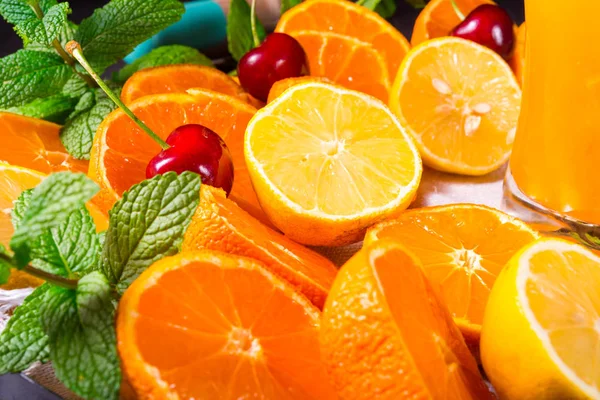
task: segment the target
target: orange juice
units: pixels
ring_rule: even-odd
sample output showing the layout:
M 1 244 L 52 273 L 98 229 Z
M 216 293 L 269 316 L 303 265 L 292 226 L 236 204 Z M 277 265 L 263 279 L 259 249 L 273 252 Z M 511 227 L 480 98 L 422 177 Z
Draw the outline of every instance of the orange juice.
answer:
M 525 0 L 527 28 L 525 75 L 521 113 L 510 164 L 510 170 L 519 189 L 532 200 L 554 211 L 589 223 L 600 224 L 600 49 L 596 46 L 600 39 L 600 1 L 580 0 L 569 2 L 541 0 Z

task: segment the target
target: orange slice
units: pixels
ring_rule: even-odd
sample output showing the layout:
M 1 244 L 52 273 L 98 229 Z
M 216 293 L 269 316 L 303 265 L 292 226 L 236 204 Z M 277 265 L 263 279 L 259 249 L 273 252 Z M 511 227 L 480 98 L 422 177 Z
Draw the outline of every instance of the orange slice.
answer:
M 332 32 L 353 37 L 373 45 L 374 49 L 380 53 L 384 58 L 388 67 L 389 76 L 394 77 L 403 58 L 410 48 L 408 41 L 402 34 L 383 18 L 376 13 L 350 1 L 330 0 L 307 0 L 292 8 L 282 15 L 275 30 L 279 32 L 284 32 L 290 34 L 297 31 L 308 30 L 324 32 Z
M 482 175 L 493 171 L 507 161 L 514 139 L 520 108 L 521 90 L 508 64 L 495 52 L 476 43 L 458 38 L 446 37 L 426 42 L 414 48 L 405 58 L 399 71 L 390 94 L 390 107 L 414 138 L 426 165 L 442 171 L 471 175 Z
M 150 68 L 141 70 L 132 75 L 126 82 L 123 87 L 121 93 L 121 99 L 124 103 L 128 104 L 137 99 L 147 95 L 171 93 L 184 93 L 191 88 L 202 88 L 212 90 L 235 97 L 243 101 L 248 101 L 248 97 L 245 91 L 228 75 L 214 68 L 205 66 L 189 64 L 179 64 Z
M 290 238 L 304 244 L 328 246 L 348 244 L 362 239 L 366 228 L 407 208 L 414 197 L 421 177 L 422 165 L 415 145 L 386 106 L 376 99 L 359 92 L 324 83 L 311 82 L 294 86 L 256 113 L 247 127 L 245 139 L 245 155 L 250 175 L 263 209 L 275 225 Z
M 284 279 L 294 286 L 321 310 L 329 289 L 337 273 L 337 269 L 333 263 L 319 254 L 300 245 L 262 224 L 240 208 L 232 201 L 228 200 L 222 190 L 203 185 L 201 189 L 200 204 L 186 232 L 181 250 L 211 249 L 248 257 L 258 260 L 273 273 Z
M 203 251 L 182 254 L 164 259 L 154 264 L 136 279 L 121 299 L 117 319 L 118 347 L 124 371 L 139 398 L 170 399 L 231 399 L 254 398 L 278 400 L 328 400 L 337 398 L 326 378 L 318 343 L 319 311 L 290 286 L 252 260 L 216 252 Z
M 62 144 L 59 135 L 61 126 L 42 120 L 5 112 L 0 112 L 0 157 L 0 161 L 32 169 L 46 174 L 54 172 L 68 170 L 87 173 L 88 167 L 88 161 L 75 159 L 68 154 Z
M 525 245 L 537 239 L 538 233 L 529 228 L 525 223 L 497 210 L 473 204 L 461 204 L 419 209 L 408 210 L 395 219 L 378 224 L 369 230 L 365 237 L 365 243 L 369 244 L 381 240 L 390 240 L 404 245 L 419 258 L 428 277 L 434 284 L 439 285 L 444 299 L 471 350 L 477 355 L 482 322 L 489 294 L 496 278 L 508 260 Z
M 509 66 L 510 65 L 519 83 L 522 87 L 524 83 L 525 69 L 525 53 L 526 31 L 526 25 L 524 22 L 518 29 L 516 41 L 513 55 L 509 62 Z
M 35 187 L 45 179 L 47 175 L 41 173 L 33 170 L 11 165 L 0 161 L 0 242 L 5 248 L 9 247 L 10 240 L 14 232 L 13 225 L 11 219 L 11 213 L 14 203 L 24 190 L 30 189 Z M 4 285 L 0 286 L 1 289 L 13 289 L 37 286 L 44 282 L 21 271 L 13 270 L 8 282 Z M 108 225 L 108 218 L 92 204 L 88 204 L 88 208 L 96 224 L 96 227 L 99 232 L 107 229 Z
M 462 21 L 454 10 L 452 4 L 452 0 L 431 0 L 420 13 L 415 23 L 411 40 L 411 44 L 415 46 L 425 41 L 435 38 L 446 36 Z M 497 4 L 490 0 L 455 0 L 456 4 L 461 12 L 466 16 L 481 4 Z
M 332 32 L 326 32 L 303 30 L 289 33 L 297 39 L 304 49 L 307 55 L 311 75 L 327 78 L 333 82 L 353 90 L 358 90 L 387 102 L 390 85 L 390 79 L 386 62 L 383 56 L 370 43 L 348 36 Z
M 312 82 L 318 82 L 331 83 L 327 78 L 320 77 L 306 76 L 300 77 L 288 78 L 280 80 L 274 83 L 269 92 L 268 96 L 267 103 L 269 103 L 284 92 L 291 87 L 301 83 Z
M 243 155 L 243 141 L 246 125 L 256 110 L 246 103 L 236 98 L 208 90 L 194 89 L 191 94 L 169 94 L 146 96 L 135 101 L 129 105 L 132 112 L 148 125 L 158 135 L 164 139 L 177 127 L 186 124 L 202 124 L 219 134 L 226 142 L 231 153 L 234 165 L 234 185 L 230 197 L 252 215 L 268 223 L 268 220 L 262 212 L 251 185 Z M 98 197 L 104 210 L 109 210 L 126 190 L 145 179 L 145 170 L 149 160 L 161 151 L 160 147 L 132 121 L 126 114 L 118 109 L 108 115 L 99 127 L 94 140 L 90 164 L 90 176 L 102 187 Z
M 329 294 L 323 313 L 320 337 L 322 356 L 340 398 L 348 400 L 444 399 L 461 400 L 493 400 L 480 374 L 476 363 L 465 344 L 444 303 L 426 278 L 418 261 L 400 245 L 382 241 L 365 247 L 342 267 Z

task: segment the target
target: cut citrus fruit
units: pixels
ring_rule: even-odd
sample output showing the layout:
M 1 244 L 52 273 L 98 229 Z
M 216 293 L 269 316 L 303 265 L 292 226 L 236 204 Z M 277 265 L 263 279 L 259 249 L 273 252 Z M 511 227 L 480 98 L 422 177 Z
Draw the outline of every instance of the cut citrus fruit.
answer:
M 288 89 L 293 86 L 297 85 L 301 83 L 314 82 L 319 82 L 330 83 L 329 79 L 322 77 L 306 76 L 301 77 L 287 78 L 278 81 L 274 83 L 270 91 L 268 96 L 267 103 L 272 101 L 279 96 Z
M 118 346 L 125 374 L 140 398 L 169 399 L 200 399 L 204 400 L 258 398 L 269 400 L 326 400 L 337 398 L 325 376 L 325 368 L 321 362 L 318 341 L 319 311 L 290 285 L 269 272 L 253 260 L 217 252 L 204 251 L 179 254 L 157 262 L 139 276 L 126 291 L 120 302 L 117 319 Z
M 0 161 L 32 169 L 46 174 L 54 172 L 68 170 L 87 173 L 88 167 L 88 161 L 75 159 L 68 154 L 62 144 L 59 135 L 61 126 L 38 119 L 5 112 L 0 112 L 0 157 Z
M 282 15 L 274 31 L 290 34 L 297 31 L 308 30 L 324 32 L 332 32 L 353 37 L 373 45 L 374 49 L 380 53 L 384 58 L 388 67 L 389 76 L 394 77 L 404 56 L 409 50 L 410 46 L 406 38 L 388 22 L 378 14 L 350 1 L 330 0 L 307 0 L 292 8 Z
M 14 203 L 24 190 L 30 189 L 36 187 L 47 175 L 41 173 L 37 171 L 0 162 L 0 244 L 7 248 L 14 231 L 13 225 L 11 219 L 11 213 Z M 8 282 L 4 285 L 0 286 L 1 289 L 12 289 L 37 286 L 43 282 L 38 279 L 33 277 L 21 271 L 13 270 Z M 108 225 L 107 217 L 96 207 L 92 204 L 88 204 L 88 209 L 93 218 L 99 232 L 107 229 Z
M 524 22 L 518 29 L 518 31 L 514 51 L 513 56 L 510 60 L 509 63 L 521 87 L 523 86 L 524 79 L 525 73 L 525 53 L 526 31 L 526 25 Z
M 369 400 L 375 398 L 383 400 L 414 399 L 491 400 L 491 396 L 478 370 L 477 364 L 465 344 L 444 303 L 424 275 L 418 260 L 399 245 L 383 240 L 362 249 L 341 268 L 330 292 L 322 315 L 320 337 L 322 356 L 340 398 L 348 400 Z
M 312 82 L 294 86 L 256 113 L 248 125 L 245 140 L 245 152 L 248 169 L 262 207 L 273 223 L 290 238 L 304 244 L 328 246 L 347 244 L 361 239 L 367 227 L 399 212 L 407 207 L 415 196 L 422 172 L 421 161 L 415 145 L 386 106 L 376 99 L 362 93 L 323 83 Z
M 245 91 L 228 75 L 214 68 L 205 66 L 188 64 L 179 64 L 145 69 L 138 71 L 129 78 L 124 85 L 121 92 L 121 99 L 124 103 L 128 104 L 137 99 L 147 95 L 171 93 L 185 93 L 188 89 L 195 88 L 202 88 L 212 90 L 235 97 L 243 101 L 248 101 L 248 97 Z
M 598 371 L 600 352 L 600 257 L 583 247 L 564 240 L 546 238 L 535 242 L 523 249 L 511 259 L 497 279 L 491 292 L 484 319 L 481 342 L 482 360 L 487 374 L 502 399 L 600 399 L 600 375 Z
M 234 165 L 234 185 L 230 197 L 252 215 L 268 223 L 268 220 L 261 210 L 251 185 L 243 155 L 243 139 L 247 123 L 256 111 L 253 107 L 233 97 L 208 90 L 193 89 L 190 94 L 170 94 L 146 96 L 135 101 L 129 105 L 130 109 L 158 135 L 164 139 L 177 127 L 186 124 L 201 124 L 218 133 L 226 142 L 231 153 Z M 101 187 L 101 191 L 97 197 L 101 202 L 103 209 L 109 210 L 126 190 L 145 179 L 145 171 L 149 160 L 161 151 L 160 146 L 145 133 L 122 111 L 116 110 L 107 116 L 99 127 L 94 140 L 90 164 L 90 175 Z
M 433 284 L 440 286 L 442 296 L 461 331 L 468 346 L 477 358 L 478 354 L 481 326 L 489 293 L 497 276 L 508 260 L 525 245 L 537 239 L 538 234 L 521 221 L 497 210 L 482 206 L 470 204 L 461 204 L 410 210 L 403 213 L 396 219 L 383 222 L 369 229 L 365 237 L 365 245 L 381 240 L 391 240 L 405 246 L 417 256 L 422 264 L 426 274 Z
M 183 251 L 203 249 L 217 250 L 258 260 L 273 273 L 286 280 L 295 287 L 319 308 L 323 307 L 328 291 L 338 270 L 333 263 L 319 254 L 300 245 L 262 224 L 225 197 L 224 192 L 203 184 L 201 191 L 201 197 L 199 206 L 186 233 L 182 247 Z
M 508 159 L 514 138 L 520 109 L 521 90 L 509 66 L 498 54 L 487 48 L 461 38 L 445 37 L 426 42 L 412 49 L 405 58 L 399 71 L 390 94 L 390 107 L 402 124 L 415 139 L 425 164 L 438 170 L 469 175 L 483 175 L 496 169 Z
M 390 78 L 385 59 L 371 44 L 349 36 L 331 32 L 325 32 L 304 30 L 289 33 L 297 39 L 304 49 L 307 55 L 311 75 L 325 77 L 333 82 L 353 90 L 358 90 L 378 98 L 387 103 L 390 86 Z
M 415 46 L 425 41 L 436 38 L 446 36 L 462 21 L 454 9 L 452 3 L 453 0 L 431 0 L 421 12 L 415 22 L 411 39 L 411 44 Z M 482 4 L 497 4 L 490 0 L 454 0 L 458 8 L 465 16 Z

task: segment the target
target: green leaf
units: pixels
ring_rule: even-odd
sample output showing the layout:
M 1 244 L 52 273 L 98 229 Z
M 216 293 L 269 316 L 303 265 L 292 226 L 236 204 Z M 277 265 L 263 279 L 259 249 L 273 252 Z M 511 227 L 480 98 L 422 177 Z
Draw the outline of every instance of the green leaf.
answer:
M 72 71 L 57 54 L 42 51 L 20 50 L 15 53 L 0 59 L 0 80 L 2 84 L 0 88 L 0 108 L 17 107 L 31 102 L 37 99 L 51 96 L 61 92 L 62 88 L 72 75 Z
M 33 8 L 28 4 L 29 2 L 25 0 L 0 0 L 0 14 L 9 24 L 17 25 L 33 18 L 37 18 Z M 44 13 L 48 12 L 49 9 L 57 4 L 56 0 L 41 0 L 37 2 Z
M 90 88 L 86 82 L 77 74 L 73 74 L 63 87 L 62 90 L 62 94 L 66 95 L 70 97 L 74 98 L 78 101 Z
M 67 21 L 67 17 L 71 12 L 68 3 L 61 3 L 51 7 L 45 14 L 42 19 L 34 17 L 24 21 L 16 25 L 15 29 L 26 45 L 31 42 L 48 45 L 54 40 L 58 38 Z
M 199 202 L 200 176 L 187 171 L 179 175 L 169 172 L 133 186 L 111 210 L 109 224 L 102 255 L 102 269 L 111 282 L 116 283 L 118 291 L 123 292 L 136 277 L 155 261 L 178 252 L 183 236 Z
M 228 47 L 229 51 L 235 60 L 239 61 L 246 53 L 254 48 L 254 44 L 253 39 L 251 23 L 251 9 L 249 4 L 244 0 L 231 0 L 230 7 L 227 23 L 227 33 Z M 266 35 L 264 27 L 257 18 L 255 18 L 257 34 L 262 43 Z
M 60 138 L 62 143 L 70 155 L 78 159 L 89 159 L 94 137 L 98 127 L 105 117 L 117 107 L 111 99 L 100 89 L 88 90 L 83 96 L 82 96 L 73 113 L 69 117 L 60 133 Z M 115 90 L 118 96 L 119 90 Z
M 102 8 L 96 9 L 92 15 L 80 24 L 76 39 L 81 45 L 84 53 L 88 60 L 96 69 L 100 73 L 107 67 L 120 60 L 132 51 L 136 46 L 180 19 L 185 10 L 183 4 L 177 0 L 113 0 Z
M 49 353 L 48 348 L 48 338 L 41 326 L 41 311 L 45 298 L 46 293 L 50 286 L 49 284 L 43 284 L 30 294 L 20 306 L 15 309 L 6 327 L 0 335 L 0 374 L 23 371 L 36 361 L 47 362 Z
M 116 342 L 114 323 L 114 306 L 112 302 L 111 288 L 105 276 L 96 270 L 80 280 L 76 291 L 52 286 L 46 295 L 42 310 L 42 325 L 48 336 L 50 356 L 57 378 L 71 390 L 84 398 L 109 400 L 117 399 L 121 380 L 121 374 Z
M 7 283 L 10 276 L 11 269 L 12 265 L 4 260 L 3 258 L 0 258 L 0 284 L 2 284 Z M 10 256 L 3 244 L 0 243 L 0 255 Z
M 160 66 L 178 64 L 193 64 L 213 67 L 213 64 L 211 60 L 196 49 L 187 46 L 179 45 L 169 45 L 156 48 L 149 53 L 139 58 L 132 63 L 126 66 L 112 76 L 116 82 L 124 82 L 132 75 L 136 72 L 143 69 Z
M 294 7 L 302 2 L 302 0 L 282 0 L 281 3 L 281 14 L 283 15 L 285 12 Z
M 419 9 L 424 8 L 426 5 L 428 0 L 405 0 L 406 2 L 414 8 Z
M 86 208 L 83 206 L 70 212 L 67 219 L 55 227 L 40 230 L 35 238 L 28 242 L 30 262 L 37 268 L 53 274 L 69 278 L 75 278 L 88 272 L 96 265 L 101 248 L 94 221 Z M 23 192 L 14 204 L 12 215 L 13 224 L 17 230 L 21 224 L 21 220 L 28 210 L 33 194 L 31 189 Z
M 38 245 L 42 233 L 46 230 L 60 227 L 63 222 L 68 220 L 73 212 L 83 207 L 84 203 L 96 194 L 99 189 L 97 185 L 82 173 L 59 172 L 51 175 L 35 188 L 29 198 L 29 204 L 25 211 L 21 214 L 19 222 L 10 243 L 12 249 L 15 254 L 15 259 L 19 266 L 24 266 L 32 259 L 31 246 Z
M 60 124 L 64 123 L 66 119 L 73 110 L 78 101 L 64 94 L 57 94 L 52 96 L 44 98 L 39 98 L 27 104 L 17 107 L 13 107 L 6 110 L 6 111 L 17 114 L 42 119 Z
M 383 0 L 376 6 L 374 11 L 378 13 L 381 17 L 385 18 L 389 18 L 393 16 L 395 14 L 397 6 L 396 5 L 396 1 L 394 0 Z

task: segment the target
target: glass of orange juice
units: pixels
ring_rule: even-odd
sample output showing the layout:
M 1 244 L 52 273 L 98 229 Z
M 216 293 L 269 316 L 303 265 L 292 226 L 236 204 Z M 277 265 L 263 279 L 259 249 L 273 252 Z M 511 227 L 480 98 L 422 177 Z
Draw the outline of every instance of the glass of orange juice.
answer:
M 505 184 L 513 196 L 534 209 L 556 217 L 579 230 L 583 227 L 599 232 L 600 220 L 600 51 L 596 45 L 600 40 L 600 24 L 597 19 L 600 14 L 600 1 L 578 0 L 567 2 L 540 0 L 525 0 L 527 38 L 524 86 L 520 118 Z

